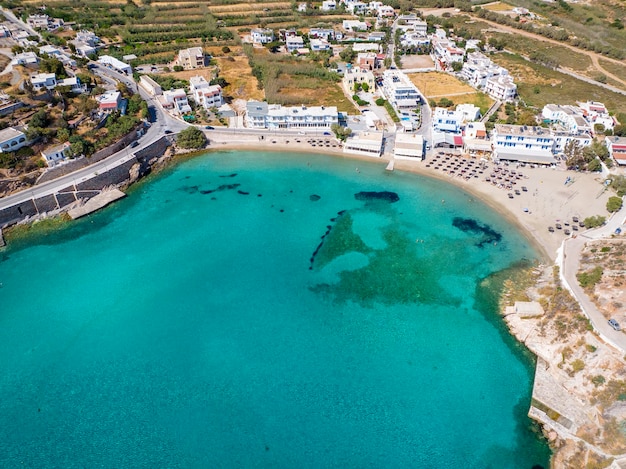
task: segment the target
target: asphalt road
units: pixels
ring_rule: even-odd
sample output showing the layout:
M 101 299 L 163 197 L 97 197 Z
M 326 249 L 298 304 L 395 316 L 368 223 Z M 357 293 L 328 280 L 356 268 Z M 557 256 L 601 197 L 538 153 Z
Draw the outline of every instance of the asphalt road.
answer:
M 180 131 L 187 127 L 186 123 L 179 121 L 164 113 L 152 97 L 141 88 L 135 85 L 133 89 L 138 91 L 147 102 L 154 116 L 155 120 L 145 133 L 138 141 L 139 145 L 132 149 L 127 147 L 103 160 L 69 174 L 48 182 L 36 185 L 26 190 L 4 197 L 0 199 L 0 210 L 10 207 L 16 204 L 55 193 L 62 189 L 71 185 L 77 184 L 120 164 L 124 163 L 133 157 L 133 153 L 153 143 L 164 135 L 168 131 L 175 133 Z M 99 72 L 117 80 L 126 82 L 127 85 L 132 84 L 132 78 L 101 66 L 96 66 Z
M 608 238 L 614 233 L 616 228 L 623 226 L 626 221 L 626 204 L 604 226 L 584 233 L 576 237 L 565 240 L 563 246 L 563 258 L 561 270 L 562 279 L 592 323 L 596 331 L 608 342 L 617 347 L 626 353 L 626 335 L 624 331 L 616 331 L 608 324 L 608 320 L 592 301 L 580 285 L 576 277 L 580 267 L 580 256 L 586 241 Z M 626 328 L 626 323 L 620 325 Z

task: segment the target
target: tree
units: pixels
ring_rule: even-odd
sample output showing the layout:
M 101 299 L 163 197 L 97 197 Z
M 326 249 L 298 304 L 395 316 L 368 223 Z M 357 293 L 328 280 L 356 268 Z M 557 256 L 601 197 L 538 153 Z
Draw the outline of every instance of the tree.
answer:
M 222 52 L 226 54 L 231 52 L 231 49 L 227 46 L 223 46 L 222 48 Z
M 369 90 L 369 85 L 366 83 L 362 83 L 361 87 L 364 92 L 368 92 Z
M 612 212 L 611 213 L 619 211 L 622 207 L 623 202 L 621 197 L 613 196 L 608 199 L 606 206 L 607 210 L 607 211 Z
M 340 58 L 347 63 L 350 63 L 356 58 L 357 54 L 353 49 L 351 45 L 339 53 Z
M 339 140 L 345 141 L 347 137 L 349 137 L 350 136 L 352 132 L 350 128 L 344 127 L 341 126 L 337 124 L 332 124 L 331 129 L 335 135 Z
M 462 69 L 463 65 L 463 63 L 459 61 L 460 62 L 454 62 L 452 63 L 452 67 L 453 71 L 458 72 Z
M 178 146 L 185 149 L 199 149 L 203 148 L 206 144 L 206 137 L 202 131 L 195 127 L 188 127 L 188 128 L 180 132 L 176 141 Z
M 586 227 L 593 228 L 601 226 L 606 222 L 606 218 L 604 216 L 596 215 L 597 216 L 592 216 L 584 219 L 584 223 Z
M 621 197 L 626 195 L 626 176 L 620 175 L 614 175 L 611 180 L 610 187 L 616 191 L 617 195 Z
M 34 114 L 29 122 L 30 126 L 38 128 L 42 128 L 46 127 L 49 122 L 49 120 L 45 110 L 41 109 Z

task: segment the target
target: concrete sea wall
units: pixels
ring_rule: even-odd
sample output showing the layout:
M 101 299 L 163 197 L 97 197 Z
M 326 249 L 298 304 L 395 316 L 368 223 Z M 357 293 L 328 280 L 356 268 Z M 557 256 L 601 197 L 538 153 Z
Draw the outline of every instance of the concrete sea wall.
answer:
M 135 176 L 142 177 L 149 173 L 154 165 L 165 152 L 172 142 L 165 135 L 150 145 L 134 153 L 132 158 L 119 165 L 113 167 L 75 185 L 74 184 L 61 188 L 53 194 L 31 199 L 7 208 L 0 211 L 0 227 L 5 227 L 45 213 L 69 208 L 73 204 L 79 201 L 85 201 L 97 195 L 106 187 L 116 186 L 131 180 L 131 168 L 137 165 L 139 169 Z

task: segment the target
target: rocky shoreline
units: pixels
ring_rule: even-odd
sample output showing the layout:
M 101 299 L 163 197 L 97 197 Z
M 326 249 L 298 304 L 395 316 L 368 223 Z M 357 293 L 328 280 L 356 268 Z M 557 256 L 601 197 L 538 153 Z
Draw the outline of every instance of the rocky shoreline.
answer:
M 506 286 L 501 299 L 501 312 L 511 334 L 537 357 L 532 399 L 528 415 L 540 424 L 544 435 L 554 451 L 551 466 L 557 468 L 604 467 L 621 467 L 626 461 L 626 437 L 622 423 L 626 417 L 626 395 L 620 395 L 626 374 L 626 361 L 621 352 L 604 342 L 596 335 L 568 292 L 560 286 L 557 269 L 552 266 L 541 266 L 530 271 L 532 287 L 519 289 L 511 280 Z

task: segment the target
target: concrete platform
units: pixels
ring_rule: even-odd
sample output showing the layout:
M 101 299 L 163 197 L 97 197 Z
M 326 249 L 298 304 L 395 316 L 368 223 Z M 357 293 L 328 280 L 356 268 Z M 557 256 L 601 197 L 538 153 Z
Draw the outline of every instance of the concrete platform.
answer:
M 126 196 L 122 191 L 114 188 L 101 193 L 88 200 L 85 204 L 81 206 L 68 211 L 68 215 L 73 219 L 77 219 L 87 215 L 107 206 L 109 204 Z

